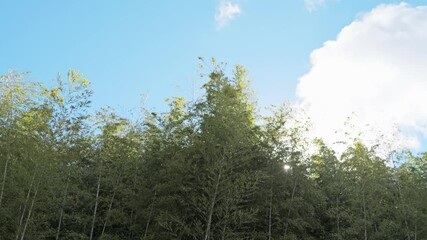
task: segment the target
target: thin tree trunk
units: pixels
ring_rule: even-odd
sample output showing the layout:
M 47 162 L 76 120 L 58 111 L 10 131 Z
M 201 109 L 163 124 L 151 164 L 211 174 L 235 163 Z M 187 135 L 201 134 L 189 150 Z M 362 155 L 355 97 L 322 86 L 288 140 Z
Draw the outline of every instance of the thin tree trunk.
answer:
M 225 240 L 226 230 L 226 225 L 224 225 L 222 231 L 221 236 L 221 240 Z
M 99 193 L 100 189 L 101 177 L 101 172 L 98 177 L 98 182 L 97 187 L 96 198 L 94 211 L 93 216 L 91 231 L 90 236 L 90 240 L 94 239 L 93 238 L 93 234 L 96 220 L 96 216 L 98 204 Z
M 71 169 L 69 169 L 69 172 L 66 181 L 66 186 L 63 199 L 61 206 L 60 213 L 59 221 L 57 229 L 56 240 L 58 240 L 59 239 L 61 227 L 63 218 L 64 208 L 66 202 L 67 194 L 68 194 L 69 180 L 71 172 Z
M 24 239 L 27 227 L 30 220 L 30 219 L 34 205 L 35 201 L 38 191 L 38 187 L 37 185 L 35 192 L 33 196 L 32 202 L 30 207 L 24 228 L 22 233 L 21 240 L 23 240 Z
M 138 166 L 136 163 L 134 168 L 135 170 L 133 178 L 133 186 L 132 191 L 135 198 L 136 192 L 136 185 L 138 173 Z M 136 217 L 136 215 L 133 208 L 131 211 L 130 220 L 130 227 L 132 227 L 134 223 L 134 214 Z M 133 237 L 134 231 L 133 231 L 129 229 L 129 234 L 131 240 Z
M 20 217 L 19 216 L 22 215 L 22 212 L 24 204 L 22 203 L 21 202 L 18 212 L 18 217 L 17 215 L 19 221 Z
M 109 215 L 110 211 L 111 211 L 116 192 L 114 191 L 111 199 L 109 205 L 109 207 L 106 214 L 106 218 L 103 225 L 102 231 L 100 237 L 100 239 L 103 235 L 105 231 Z
M 0 192 L 0 209 L 1 207 L 4 194 L 4 191 L 6 180 L 8 170 L 8 166 L 10 159 L 10 154 L 7 154 L 6 159 L 3 175 L 1 191 Z M 12 106 L 9 106 L 9 110 L 7 114 L 8 127 L 10 128 L 13 120 L 13 107 L 12 109 L 14 99 L 13 94 L 10 94 L 9 99 L 9 104 Z M 11 91 L 10 88 L 11 77 L 9 75 L 6 79 L 6 84 L 7 92 Z M 9 144 L 11 144 L 10 141 Z
M 367 240 L 368 240 L 367 229 L 367 222 L 366 209 L 365 192 L 363 189 L 362 196 L 363 211 L 364 227 L 364 239 Z
M 271 237 L 272 233 L 272 205 L 273 195 L 273 191 L 271 187 L 270 191 L 270 195 L 269 210 L 269 216 L 268 233 L 268 240 L 271 240 L 272 236 Z
M 36 172 L 34 172 L 30 186 L 30 187 L 27 193 L 26 199 L 24 205 L 24 206 L 20 219 L 19 224 L 17 229 L 16 238 L 17 239 L 19 239 L 20 230 L 23 222 L 24 217 L 26 210 L 27 204 L 29 200 L 30 196 L 33 186 L 35 178 Z
M 6 159 L 6 161 L 3 174 L 2 185 L 0 193 L 0 208 L 2 204 L 3 194 L 4 196 L 4 191 L 6 180 L 8 168 L 8 166 L 10 159 L 9 154 Z
M 405 216 L 405 222 L 404 220 L 405 224 L 407 239 L 410 240 L 411 238 L 411 233 L 408 222 Z
M 113 203 L 115 196 L 116 192 L 114 189 L 109 205 L 109 207 L 106 214 L 106 218 L 103 225 L 102 231 L 100 237 L 100 239 L 103 235 L 105 231 L 109 215 L 110 211 L 111 211 Z
M 209 238 L 211 227 L 212 218 L 216 201 L 217 196 L 219 187 L 219 184 L 221 179 L 222 169 L 220 169 L 219 172 L 216 183 L 215 188 L 210 207 L 207 221 L 207 225 L 205 235 L 204 240 L 209 240 Z
M 144 235 L 142 239 L 145 239 L 148 233 L 149 226 L 150 224 L 153 211 L 154 207 L 154 203 L 156 200 L 157 192 L 155 191 L 153 203 L 152 202 L 151 208 L 149 214 L 148 220 L 146 225 Z
M 118 184 L 119 185 L 121 178 L 121 171 L 118 175 L 116 182 L 116 183 L 113 188 L 114 189 L 113 192 L 109 205 L 109 207 L 106 214 L 106 218 L 104 222 L 101 234 L 99 238 L 101 239 L 105 231 L 109 215 L 111 211 L 115 197 L 117 188 Z
M 225 222 L 223 227 L 222 229 L 221 236 L 221 240 L 226 240 L 226 234 L 227 226 L 227 222 Z M 228 219 L 229 211 L 229 207 L 227 204 L 226 208 L 226 212 L 225 219 L 229 220 Z
M 414 236 L 414 240 L 417 240 L 417 230 L 418 216 L 417 218 L 418 213 L 417 215 L 418 212 L 416 210 L 415 215 L 415 223 Z
M 412 239 L 411 238 L 411 231 L 408 222 L 407 216 L 407 212 L 405 208 L 404 209 L 404 219 L 406 231 L 406 236 L 408 240 Z M 398 196 L 401 204 L 404 205 L 404 201 L 403 196 L 401 189 L 401 186 L 399 181 L 396 181 L 396 184 L 398 192 Z M 393 163 L 394 165 L 394 160 Z
M 149 227 L 152 214 L 153 210 L 153 206 L 152 205 L 149 213 L 149 215 L 146 225 L 144 235 L 142 239 L 145 239 L 148 233 L 148 231 Z
M 291 199 L 291 203 L 288 210 L 287 217 L 287 221 L 285 229 L 285 233 L 284 236 L 286 236 L 288 231 L 289 223 L 290 214 L 292 206 L 292 204 L 294 199 L 297 183 L 297 179 L 295 179 L 295 180 L 292 192 Z
M 134 221 L 133 219 L 134 211 L 132 208 L 130 215 L 130 227 L 132 227 Z M 129 233 L 128 238 L 131 239 L 133 238 L 133 231 L 129 231 Z
M 339 240 L 341 239 L 340 230 L 340 222 L 339 207 L 339 199 L 337 195 L 336 200 L 336 210 L 337 226 L 337 237 Z

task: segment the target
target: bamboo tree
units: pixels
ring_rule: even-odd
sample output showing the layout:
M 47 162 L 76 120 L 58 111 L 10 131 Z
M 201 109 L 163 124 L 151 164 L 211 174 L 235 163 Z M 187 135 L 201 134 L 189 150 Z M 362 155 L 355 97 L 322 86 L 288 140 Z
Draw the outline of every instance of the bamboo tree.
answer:
M 8 171 L 8 167 L 10 159 L 9 154 L 6 158 L 6 160 L 4 168 L 2 182 L 2 186 L 0 192 L 0 208 L 1 206 L 4 193 L 4 190 L 6 182 L 7 175 Z
M 93 238 L 94 231 L 95 227 L 96 217 L 99 200 L 99 196 L 101 181 L 101 170 L 98 175 L 97 188 L 96 192 L 95 203 L 93 213 L 91 229 L 90 236 L 90 240 L 94 239 Z M 102 168 L 102 163 L 101 166 Z
M 34 205 L 38 192 L 39 187 L 37 183 L 37 185 L 35 189 L 35 191 L 33 195 L 32 201 L 29 209 L 26 221 L 22 232 L 21 239 L 22 240 L 24 239 L 26 232 L 27 227 L 30 220 Z
M 28 190 L 24 204 L 24 208 L 23 208 L 21 216 L 19 222 L 18 229 L 17 227 L 16 239 L 20 238 L 19 237 L 21 228 L 23 221 L 27 206 L 27 204 L 29 200 L 31 192 L 33 189 L 34 182 L 36 174 L 36 171 L 35 171 L 32 178 L 30 186 Z
M 1 209 L 4 196 L 4 192 L 7 178 L 9 165 L 12 158 L 11 154 L 9 152 L 12 147 L 14 137 L 12 131 L 11 133 L 13 123 L 18 116 L 16 115 L 20 112 L 17 110 L 23 107 L 19 105 L 25 105 L 29 104 L 28 98 L 25 96 L 26 86 L 19 81 L 23 79 L 23 75 L 13 72 L 9 72 L 8 75 L 4 75 L 0 76 L 1 90 L 0 94 L 2 98 L 1 104 L 2 106 L 2 116 L 4 113 L 5 119 L 6 131 L 6 135 L 13 139 L 9 139 L 8 151 L 5 162 L 3 172 L 1 189 L 0 190 L 0 207 Z
M 60 213 L 59 218 L 57 230 L 56 239 L 59 239 L 61 228 L 62 223 L 63 219 L 64 209 L 65 206 L 68 193 L 69 184 L 71 172 L 71 166 L 69 166 L 68 174 L 66 180 L 66 184 L 64 192 L 63 198 L 60 209 Z
M 113 193 L 109 202 L 108 208 L 105 219 L 102 230 L 100 236 L 101 239 L 105 231 L 108 219 L 110 217 L 110 213 L 113 205 L 114 200 L 116 195 L 117 187 L 120 181 L 120 173 L 117 179 L 116 184 L 114 186 Z
M 221 179 L 222 171 L 221 166 L 218 171 L 217 179 L 216 180 L 214 192 L 210 203 L 209 211 L 207 217 L 207 221 L 205 235 L 204 239 L 207 240 L 209 239 L 210 235 L 212 221 L 212 217 L 214 213 L 214 210 L 218 195 L 220 180 L 221 182 Z

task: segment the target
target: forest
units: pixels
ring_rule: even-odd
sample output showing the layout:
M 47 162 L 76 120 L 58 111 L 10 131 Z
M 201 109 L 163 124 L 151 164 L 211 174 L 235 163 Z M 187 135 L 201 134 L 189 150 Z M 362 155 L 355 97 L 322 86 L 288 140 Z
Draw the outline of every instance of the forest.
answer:
M 142 108 L 140 116 L 135 119 L 120 116 L 108 107 L 95 112 L 91 106 L 93 92 L 90 81 L 76 70 L 71 70 L 50 86 L 30 80 L 25 73 L 15 72 L 4 73 L 0 79 L 0 240 L 71 239 L 134 240 L 234 240 L 265 239 L 269 240 L 328 239 L 346 240 L 391 239 L 414 240 L 427 239 L 427 153 L 416 154 L 409 151 L 393 151 L 385 157 L 379 157 L 375 150 L 380 146 L 369 147 L 357 139 L 348 139 L 348 148 L 340 155 L 320 139 L 307 143 L 305 136 L 310 129 L 298 116 L 289 104 L 273 107 L 269 114 L 260 114 L 249 85 L 247 70 L 241 66 L 235 66 L 229 74 L 221 64 L 214 63 L 200 78 L 204 79 L 203 94 L 191 101 L 178 97 L 167 98 L 168 110 L 162 113 Z

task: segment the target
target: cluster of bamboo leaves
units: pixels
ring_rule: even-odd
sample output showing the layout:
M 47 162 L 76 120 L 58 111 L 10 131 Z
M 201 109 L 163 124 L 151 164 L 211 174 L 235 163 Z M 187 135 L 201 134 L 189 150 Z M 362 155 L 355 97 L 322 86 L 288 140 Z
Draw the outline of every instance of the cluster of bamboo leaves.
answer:
M 145 111 L 138 120 L 131 120 L 117 116 L 108 108 L 93 114 L 90 107 L 92 92 L 89 81 L 76 71 L 70 70 L 64 80 L 60 75 L 54 87 L 47 87 L 40 83 L 27 80 L 24 74 L 9 72 L 0 78 L 0 239 L 142 239 L 146 240 L 179 239 L 183 240 L 250 239 L 335 239 L 339 240 L 364 239 L 427 239 L 427 154 L 415 155 L 404 153 L 384 158 L 376 156 L 375 151 L 356 141 L 340 157 L 319 139 L 315 154 L 307 154 L 307 144 L 303 138 L 307 126 L 292 124 L 298 121 L 289 106 L 277 107 L 268 118 L 258 115 L 249 89 L 245 68 L 236 66 L 231 77 L 227 77 L 222 65 L 214 64 L 203 87 L 204 94 L 198 99 L 190 102 L 178 97 L 168 100 L 169 110 L 165 113 Z M 396 159 L 400 159 L 399 164 L 391 165 Z

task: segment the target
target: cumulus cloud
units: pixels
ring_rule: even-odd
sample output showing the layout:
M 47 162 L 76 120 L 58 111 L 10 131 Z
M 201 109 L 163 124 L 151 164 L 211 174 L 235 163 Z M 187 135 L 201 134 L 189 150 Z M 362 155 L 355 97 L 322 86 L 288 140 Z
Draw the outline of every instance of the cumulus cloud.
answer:
M 341 140 L 349 134 L 371 144 L 387 142 L 391 148 L 403 147 L 416 148 L 420 146 L 420 136 L 425 139 L 427 133 L 427 66 L 427 6 L 413 7 L 402 2 L 401 4 L 380 5 L 343 28 L 335 40 L 325 42 L 321 48 L 314 50 L 311 54 L 311 68 L 308 73 L 300 78 L 297 88 L 297 95 L 302 106 L 312 121 L 317 135 L 324 138 L 327 143 L 331 144 Z
M 314 11 L 325 3 L 325 0 L 304 0 L 304 4 L 307 10 L 311 12 Z
M 241 9 L 238 3 L 232 3 L 234 2 L 227 0 L 221 0 L 218 7 L 217 12 L 214 17 L 217 25 L 217 30 L 219 30 L 224 27 L 228 25 L 235 17 L 241 14 Z

